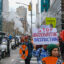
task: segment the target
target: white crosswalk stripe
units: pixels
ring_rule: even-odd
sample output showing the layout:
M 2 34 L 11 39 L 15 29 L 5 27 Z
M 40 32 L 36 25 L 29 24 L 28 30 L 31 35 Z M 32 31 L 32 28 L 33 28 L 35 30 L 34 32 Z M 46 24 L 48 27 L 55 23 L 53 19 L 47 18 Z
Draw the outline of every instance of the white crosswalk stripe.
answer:
M 18 58 L 15 63 L 15 64 L 19 64 L 17 63 L 21 64 L 25 64 L 25 61 L 23 59 L 19 58 Z M 30 63 L 31 64 L 37 64 L 37 58 L 36 57 L 32 57 Z

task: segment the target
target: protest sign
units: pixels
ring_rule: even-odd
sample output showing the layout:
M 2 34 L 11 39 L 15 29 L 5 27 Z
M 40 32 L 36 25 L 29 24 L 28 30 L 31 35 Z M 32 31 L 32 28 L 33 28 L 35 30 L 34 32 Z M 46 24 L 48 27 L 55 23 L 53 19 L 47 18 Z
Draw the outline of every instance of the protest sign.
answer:
M 46 17 L 46 25 L 49 25 L 54 28 L 56 27 L 56 18 L 52 17 Z
M 49 44 L 58 44 L 58 42 L 57 29 L 55 28 L 51 28 L 48 27 L 44 28 L 33 28 L 33 33 L 32 31 L 33 35 L 32 33 L 34 44 L 38 45 Z

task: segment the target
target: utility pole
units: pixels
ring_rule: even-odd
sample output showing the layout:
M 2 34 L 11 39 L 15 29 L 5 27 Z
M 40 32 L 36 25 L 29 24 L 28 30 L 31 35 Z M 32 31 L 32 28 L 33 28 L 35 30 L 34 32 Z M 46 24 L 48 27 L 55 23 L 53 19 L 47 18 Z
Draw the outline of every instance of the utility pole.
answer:
M 31 1 L 31 37 L 32 35 L 32 0 Z

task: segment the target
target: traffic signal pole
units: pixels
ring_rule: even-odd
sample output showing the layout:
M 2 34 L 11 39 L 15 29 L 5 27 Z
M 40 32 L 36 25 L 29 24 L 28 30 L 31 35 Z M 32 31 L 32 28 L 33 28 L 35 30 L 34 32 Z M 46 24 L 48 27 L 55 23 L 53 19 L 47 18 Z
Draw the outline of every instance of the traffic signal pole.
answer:
M 31 37 L 32 35 L 32 0 L 31 1 Z

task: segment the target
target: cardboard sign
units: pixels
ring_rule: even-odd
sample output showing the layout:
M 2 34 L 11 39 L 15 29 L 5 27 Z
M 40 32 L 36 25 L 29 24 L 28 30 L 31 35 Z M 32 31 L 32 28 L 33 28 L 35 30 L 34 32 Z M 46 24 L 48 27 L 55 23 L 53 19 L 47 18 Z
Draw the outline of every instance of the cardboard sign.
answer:
M 49 25 L 54 28 L 56 27 L 56 18 L 50 17 L 46 17 L 46 25 Z

